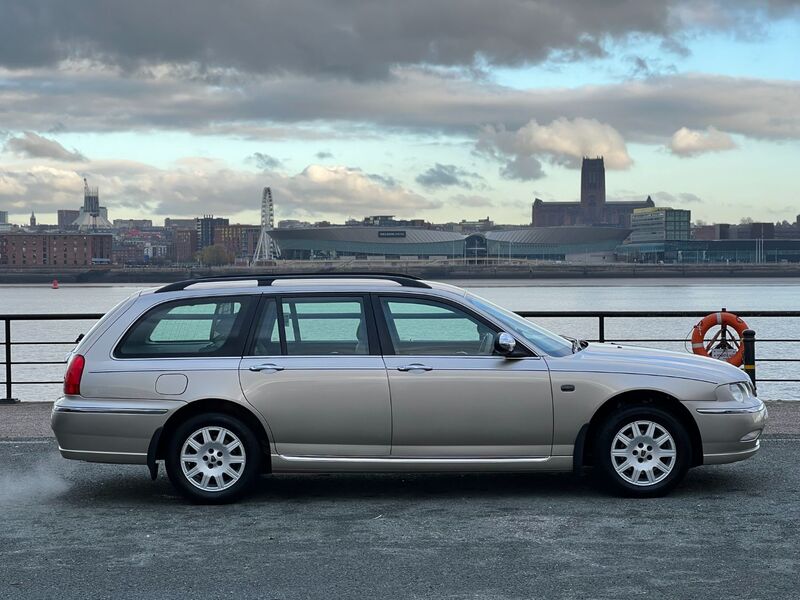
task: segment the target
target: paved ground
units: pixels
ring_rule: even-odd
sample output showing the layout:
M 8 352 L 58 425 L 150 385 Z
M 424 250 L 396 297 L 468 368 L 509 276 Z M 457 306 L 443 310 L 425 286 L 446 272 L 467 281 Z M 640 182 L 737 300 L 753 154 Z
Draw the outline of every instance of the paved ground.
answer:
M 800 587 L 800 436 L 787 432 L 791 423 L 776 422 L 759 455 L 740 464 L 692 470 L 683 486 L 668 498 L 643 501 L 624 500 L 599 494 L 586 479 L 563 475 L 276 476 L 264 478 L 253 498 L 235 506 L 203 507 L 187 505 L 174 494 L 163 473 L 152 484 L 144 468 L 86 464 L 61 460 L 52 439 L 9 437 L 12 408 L 2 407 L 0 417 L 6 439 L 0 441 L 0 598 L 275 598 L 279 599 L 392 598 L 550 598 L 797 598 Z

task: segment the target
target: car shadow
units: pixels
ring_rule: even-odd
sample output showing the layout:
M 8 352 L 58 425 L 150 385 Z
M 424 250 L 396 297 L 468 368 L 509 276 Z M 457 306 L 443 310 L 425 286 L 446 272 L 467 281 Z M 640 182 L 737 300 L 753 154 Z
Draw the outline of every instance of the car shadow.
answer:
M 455 501 L 497 502 L 525 500 L 536 501 L 585 502 L 589 498 L 602 503 L 620 501 L 596 485 L 589 471 L 581 475 L 566 473 L 501 473 L 295 474 L 264 475 L 259 479 L 250 494 L 241 503 L 307 505 L 345 501 L 363 504 L 400 500 L 418 502 L 451 504 Z M 57 502 L 77 506 L 149 506 L 190 504 L 171 486 L 162 466 L 157 481 L 151 481 L 145 472 L 133 474 L 130 470 L 109 472 L 105 469 L 73 479 L 70 486 L 54 498 Z M 740 472 L 717 468 L 691 469 L 684 482 L 666 499 L 709 498 L 765 489 L 763 473 L 748 475 Z

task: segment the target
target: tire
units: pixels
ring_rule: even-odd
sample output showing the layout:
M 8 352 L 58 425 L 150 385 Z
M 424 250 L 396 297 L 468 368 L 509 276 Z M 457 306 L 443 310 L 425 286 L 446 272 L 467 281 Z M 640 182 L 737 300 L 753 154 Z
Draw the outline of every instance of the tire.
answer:
M 165 464 L 169 479 L 178 491 L 193 502 L 207 504 L 219 504 L 232 502 L 242 497 L 253 485 L 260 473 L 261 449 L 257 436 L 247 425 L 235 417 L 221 413 L 206 413 L 191 417 L 177 427 L 168 440 Z
M 659 497 L 667 494 L 681 482 L 689 467 L 691 455 L 691 440 L 685 426 L 669 412 L 659 407 L 642 405 L 622 408 L 614 412 L 602 423 L 594 441 L 594 454 L 595 470 L 602 485 L 617 494 L 632 497 Z

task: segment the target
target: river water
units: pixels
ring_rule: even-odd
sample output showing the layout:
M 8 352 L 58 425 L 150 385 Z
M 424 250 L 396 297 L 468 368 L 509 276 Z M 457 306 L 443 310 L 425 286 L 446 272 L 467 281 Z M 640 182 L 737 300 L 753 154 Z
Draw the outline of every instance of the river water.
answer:
M 800 279 L 765 278 L 761 279 L 653 279 L 509 280 L 451 281 L 512 310 L 572 311 L 577 310 L 677 310 L 713 312 L 725 307 L 734 312 L 748 310 L 800 310 Z M 129 284 L 109 286 L 63 285 L 56 291 L 45 285 L 0 285 L 0 313 L 102 313 L 135 291 L 152 285 Z M 696 319 L 656 318 L 650 319 L 607 319 L 606 338 L 611 341 L 626 339 L 687 338 Z M 800 358 L 800 318 L 753 318 L 746 321 L 761 340 L 793 338 L 799 342 L 760 342 L 757 347 L 757 358 Z M 14 322 L 12 339 L 16 341 L 71 341 L 92 324 L 86 321 L 61 322 Z M 543 318 L 536 321 L 560 334 L 592 339 L 597 337 L 597 319 L 579 318 Z M 61 360 L 71 346 L 38 346 L 24 345 L 14 347 L 13 361 L 36 361 Z M 15 365 L 15 380 L 59 380 L 63 373 L 61 366 Z M 762 382 L 759 386 L 759 395 L 767 399 L 800 400 L 800 384 Z M 761 378 L 800 378 L 800 363 L 760 362 L 757 375 Z M 59 386 L 37 386 L 21 385 L 14 388 L 14 395 L 24 400 L 47 400 L 57 398 Z M 684 351 L 684 343 L 648 342 L 642 345 Z

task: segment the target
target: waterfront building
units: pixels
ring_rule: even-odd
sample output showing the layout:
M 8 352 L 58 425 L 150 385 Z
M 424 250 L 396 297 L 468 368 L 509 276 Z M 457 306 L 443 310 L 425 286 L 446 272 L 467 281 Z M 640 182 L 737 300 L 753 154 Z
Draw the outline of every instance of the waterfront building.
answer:
M 193 218 L 186 219 L 184 218 L 168 218 L 170 217 L 164 219 L 164 227 L 167 229 L 195 229 L 197 219 Z
M 57 212 L 57 221 L 58 229 L 63 231 L 77 228 L 74 224 L 78 219 L 80 215 L 80 210 L 64 209 L 59 209 Z
M 108 234 L 96 234 L 9 233 L 0 235 L 0 264 L 10 267 L 63 266 L 90 266 L 94 264 L 107 264 L 111 262 L 112 246 L 112 236 Z
M 780 239 L 744 239 L 698 240 L 690 240 L 670 241 L 651 243 L 624 244 L 618 247 L 616 252 L 617 260 L 626 262 L 703 263 L 800 263 L 800 240 Z
M 197 250 L 197 230 L 193 228 L 191 229 L 179 229 L 175 230 L 171 247 L 168 253 L 168 257 L 174 262 L 182 264 L 194 263 Z
M 654 203 L 649 196 L 643 201 L 606 201 L 605 171 L 603 157 L 591 158 L 585 157 L 582 162 L 581 175 L 581 190 L 579 202 L 549 202 L 536 198 L 532 207 L 532 226 L 537 227 L 571 226 L 578 225 L 607 225 L 625 228 L 630 227 L 630 218 L 634 209 L 654 207 Z
M 132 239 L 116 238 L 113 243 L 112 260 L 114 264 L 123 266 L 128 265 L 140 265 L 145 263 L 145 242 L 142 240 Z
M 631 232 L 629 238 L 630 243 L 657 242 L 690 239 L 691 219 L 691 214 L 690 210 L 675 209 L 663 207 L 636 208 L 631 215 Z
M 216 243 L 214 236 L 216 227 L 229 224 L 228 218 L 216 218 L 212 215 L 205 215 L 201 218 L 195 219 L 195 225 L 197 233 L 197 245 L 196 250 L 201 250 Z
M 260 227 L 255 225 L 233 224 L 217 225 L 214 230 L 214 244 L 223 246 L 235 262 L 248 262 L 254 255 L 261 231 Z
M 108 219 L 107 211 L 106 207 L 100 205 L 99 192 L 99 187 L 90 188 L 86 179 L 84 179 L 84 202 L 79 212 L 79 215 L 73 223 L 79 230 L 87 230 L 110 229 L 112 226 Z
M 116 229 L 135 229 L 139 230 L 144 229 L 153 229 L 153 224 L 151 219 L 114 219 L 113 226 Z
M 616 248 L 630 234 L 628 229 L 609 227 L 586 227 L 520 228 L 464 234 L 457 232 L 415 227 L 361 227 L 338 226 L 319 228 L 275 229 L 270 233 L 280 249 L 282 259 L 337 259 L 342 258 L 411 260 L 444 258 L 488 259 L 597 260 L 610 260 Z

